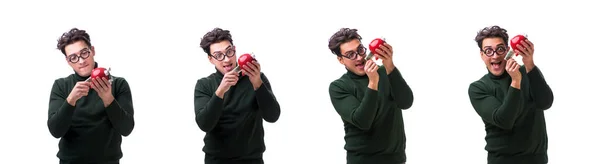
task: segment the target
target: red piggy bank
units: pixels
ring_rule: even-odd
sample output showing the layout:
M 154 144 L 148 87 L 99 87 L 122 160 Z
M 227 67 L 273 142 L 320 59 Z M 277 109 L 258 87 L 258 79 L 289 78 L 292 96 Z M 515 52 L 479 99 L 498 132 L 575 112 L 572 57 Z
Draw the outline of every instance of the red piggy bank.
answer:
M 92 79 L 102 80 L 100 79 L 104 77 L 108 80 L 110 80 L 110 74 L 109 70 L 111 69 L 101 68 L 103 67 L 99 67 L 94 69 L 93 69 L 90 77 L 90 81 Z
M 248 65 L 246 64 L 255 60 L 253 56 L 250 54 L 247 53 L 242 55 L 238 58 L 238 65 L 241 67 Z
M 234 70 L 234 71 L 239 72 L 243 69 L 241 68 L 244 67 L 249 63 L 256 60 L 253 55 L 252 55 L 248 53 L 241 55 L 238 59 L 238 65 Z M 243 72 L 242 71 L 242 76 L 244 76 Z
M 376 49 L 377 49 L 382 46 L 385 42 L 385 40 L 380 38 L 375 38 L 377 39 L 372 40 L 370 44 L 369 45 L 369 49 L 373 54 L 377 54 Z M 377 56 L 376 59 L 377 60 L 378 60 Z
M 518 49 L 517 45 L 520 45 L 523 41 L 527 40 L 527 37 L 522 35 L 517 35 L 510 40 L 510 45 L 513 50 L 519 50 L 523 51 L 520 49 Z M 516 55 L 518 56 L 519 54 L 517 53 Z

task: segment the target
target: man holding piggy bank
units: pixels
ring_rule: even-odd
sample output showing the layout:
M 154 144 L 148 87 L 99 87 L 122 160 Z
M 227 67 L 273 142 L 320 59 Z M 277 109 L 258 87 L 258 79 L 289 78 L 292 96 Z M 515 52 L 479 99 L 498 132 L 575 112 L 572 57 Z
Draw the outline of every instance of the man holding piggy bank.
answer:
M 329 84 L 329 93 L 332 104 L 344 123 L 347 159 L 347 164 L 401 164 L 406 162 L 405 143 L 406 143 L 402 110 L 410 108 L 413 102 L 413 92 L 392 61 L 393 53 L 392 46 L 381 39 L 376 39 L 368 45 L 372 52 L 367 55 L 367 49 L 361 44 L 361 38 L 356 29 L 342 28 L 331 36 L 329 43 L 329 48 L 337 57 L 338 62 L 346 68 L 347 72 Z M 379 67 L 372 59 L 379 58 L 383 61 L 383 67 Z
M 124 78 L 111 76 L 107 70 L 98 66 L 94 59 L 95 55 L 95 50 L 91 43 L 89 34 L 84 30 L 74 28 L 60 36 L 57 47 L 64 55 L 67 63 L 71 66 L 75 73 L 63 78 L 55 79 L 50 96 L 47 125 L 52 136 L 60 138 L 58 156 L 61 164 L 80 164 L 87 163 L 110 164 L 118 164 L 123 155 L 121 148 L 122 136 L 128 136 L 132 131 L 134 127 L 132 96 L 128 83 Z
M 245 54 L 240 57 L 241 61 L 236 61 L 236 52 L 230 31 L 219 28 L 214 28 L 202 37 L 200 46 L 207 55 L 208 59 L 215 67 L 216 71 L 210 75 L 198 80 L 195 87 L 194 98 L 195 119 L 200 129 L 206 133 L 204 140 L 205 164 L 263 164 L 263 154 L 265 150 L 263 120 L 274 124 L 280 117 L 280 106 L 272 91 L 271 86 L 267 78 L 261 71 L 260 65 L 252 56 Z
M 521 34 L 511 38 L 509 47 L 509 37 L 506 30 L 498 26 L 483 27 L 477 34 L 475 40 L 479 48 L 480 56 L 489 72 L 469 85 L 468 92 L 471 104 L 484 123 L 486 134 L 486 144 L 485 149 L 488 153 L 487 164 L 548 164 L 548 157 L 547 152 L 548 142 L 544 112 L 552 106 L 554 98 L 553 93 L 543 76 L 541 70 L 533 63 L 534 44 Z M 522 57 L 524 68 L 512 57 L 513 52 Z

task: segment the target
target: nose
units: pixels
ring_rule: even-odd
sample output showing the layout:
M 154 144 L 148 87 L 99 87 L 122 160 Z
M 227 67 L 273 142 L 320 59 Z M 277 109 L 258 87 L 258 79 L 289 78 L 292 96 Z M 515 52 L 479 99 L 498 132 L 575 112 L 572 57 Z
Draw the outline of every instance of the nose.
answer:
M 358 61 L 365 60 L 363 59 L 367 56 L 365 55 L 357 55 L 356 60 L 360 60 Z
M 79 64 L 84 64 L 85 60 L 81 58 L 79 58 L 78 63 Z
M 232 57 L 226 56 L 225 57 L 223 60 L 223 62 L 229 62 L 231 60 L 233 59 L 229 59 L 233 57 L 232 55 Z
M 496 59 L 501 58 L 504 56 L 497 53 L 494 53 L 492 57 L 492 58 Z

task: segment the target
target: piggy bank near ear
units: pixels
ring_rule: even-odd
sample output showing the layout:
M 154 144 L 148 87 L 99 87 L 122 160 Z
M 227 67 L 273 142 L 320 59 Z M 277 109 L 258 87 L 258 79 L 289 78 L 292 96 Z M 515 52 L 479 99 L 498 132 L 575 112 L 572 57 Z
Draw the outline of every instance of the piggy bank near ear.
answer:
M 238 66 L 234 70 L 239 72 L 240 71 L 242 70 L 242 67 L 244 67 L 249 63 L 253 61 L 256 61 L 255 57 L 252 54 L 246 53 L 242 55 L 238 58 Z M 246 76 L 243 74 L 242 72 L 242 76 Z
M 523 41 L 527 40 L 527 37 L 523 35 L 517 35 L 513 37 L 510 41 L 510 45 L 513 50 L 518 50 L 523 51 L 520 49 L 518 49 L 517 45 L 520 45 Z M 516 57 L 517 56 L 520 54 L 516 53 Z
M 375 38 L 377 39 L 372 40 L 369 45 L 370 54 L 368 55 L 367 60 L 370 60 L 374 54 L 377 54 L 376 49 L 377 49 L 382 46 L 385 42 L 385 39 L 379 38 Z M 375 60 L 378 60 L 378 57 L 375 57 Z

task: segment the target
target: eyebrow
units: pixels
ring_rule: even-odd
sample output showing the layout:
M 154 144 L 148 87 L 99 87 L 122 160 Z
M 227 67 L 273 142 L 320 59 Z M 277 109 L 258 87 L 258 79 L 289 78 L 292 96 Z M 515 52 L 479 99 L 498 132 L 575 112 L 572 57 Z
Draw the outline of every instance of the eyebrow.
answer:
M 358 53 L 359 48 L 363 47 L 362 44 L 358 44 L 360 45 L 358 46 L 354 49 L 349 50 L 344 53 L 344 54 L 348 54 L 350 52 L 357 52 Z
M 499 44 L 497 44 L 496 47 L 502 46 L 505 47 L 505 44 L 501 43 Z M 485 46 L 482 48 L 492 48 L 492 46 Z
M 89 49 L 86 47 L 80 50 L 75 53 L 73 53 L 67 56 L 77 55 L 77 52 L 82 53 L 80 52 L 84 52 L 82 51 Z
M 227 50 L 231 48 L 233 46 L 231 45 L 230 45 L 223 50 Z M 215 51 L 211 54 L 215 54 L 215 53 L 219 52 L 223 53 L 220 51 L 224 51 L 222 50 L 218 51 Z

